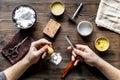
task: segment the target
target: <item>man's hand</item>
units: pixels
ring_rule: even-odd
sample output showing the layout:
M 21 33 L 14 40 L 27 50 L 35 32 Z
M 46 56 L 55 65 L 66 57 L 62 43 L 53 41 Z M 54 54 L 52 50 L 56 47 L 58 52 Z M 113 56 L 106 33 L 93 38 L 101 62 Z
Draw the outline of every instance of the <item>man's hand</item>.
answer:
M 86 45 L 81 45 L 79 44 L 79 45 L 76 45 L 76 49 L 75 49 L 72 51 L 72 61 L 75 61 L 74 66 L 76 66 L 79 61 L 83 61 L 86 62 L 88 65 L 90 65 L 90 66 L 95 66 L 97 64 L 98 60 L 102 59 L 98 56 L 87 46 Z M 75 59 L 76 58 L 76 56 L 80 56 L 80 58 L 79 59 Z M 68 50 L 72 50 L 72 48 L 71 47 L 68 47 Z M 76 60 L 76 61 L 75 60 Z
M 47 49 L 48 49 L 48 46 L 45 45 L 52 45 L 50 44 L 52 43 L 47 40 L 43 38 L 44 39 L 41 39 L 37 41 L 31 43 L 31 46 L 29 50 L 27 55 L 26 55 L 24 59 L 31 63 L 32 64 L 38 63 L 37 62 L 40 58 L 40 56 L 43 60 L 45 58 Z

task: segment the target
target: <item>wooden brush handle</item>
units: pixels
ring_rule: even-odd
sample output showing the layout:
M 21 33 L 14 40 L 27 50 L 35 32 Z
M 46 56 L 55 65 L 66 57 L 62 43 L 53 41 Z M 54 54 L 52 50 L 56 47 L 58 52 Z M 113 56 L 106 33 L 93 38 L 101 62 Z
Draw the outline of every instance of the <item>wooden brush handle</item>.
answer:
M 73 67 L 74 61 L 70 61 L 67 66 L 64 70 L 61 75 L 61 78 L 63 78 L 67 75 L 68 71 L 72 68 L 70 67 Z

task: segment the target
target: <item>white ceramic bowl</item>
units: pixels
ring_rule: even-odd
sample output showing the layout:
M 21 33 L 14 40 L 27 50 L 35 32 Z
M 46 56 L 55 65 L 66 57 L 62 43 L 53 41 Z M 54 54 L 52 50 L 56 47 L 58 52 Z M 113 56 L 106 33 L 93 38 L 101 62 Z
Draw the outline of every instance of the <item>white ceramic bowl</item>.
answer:
M 78 33 L 82 36 L 87 36 L 91 34 L 93 30 L 93 26 L 90 22 L 86 21 L 82 21 L 77 25 L 77 29 Z

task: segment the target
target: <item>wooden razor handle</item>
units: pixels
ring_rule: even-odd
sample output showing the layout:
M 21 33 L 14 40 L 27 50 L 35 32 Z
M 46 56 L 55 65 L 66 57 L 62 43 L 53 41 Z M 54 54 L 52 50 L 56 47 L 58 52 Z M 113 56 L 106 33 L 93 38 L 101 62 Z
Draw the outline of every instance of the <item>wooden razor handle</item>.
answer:
M 61 75 L 61 78 L 63 78 L 67 75 L 68 71 L 72 68 L 75 61 L 70 61 L 67 66 L 64 70 Z

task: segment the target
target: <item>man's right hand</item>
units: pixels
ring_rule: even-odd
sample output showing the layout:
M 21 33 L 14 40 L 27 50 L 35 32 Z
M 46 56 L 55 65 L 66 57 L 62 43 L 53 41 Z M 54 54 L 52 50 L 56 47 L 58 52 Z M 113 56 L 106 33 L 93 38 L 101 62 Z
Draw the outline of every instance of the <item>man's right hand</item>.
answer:
M 89 47 L 85 45 L 79 45 L 81 44 L 77 45 L 76 46 L 76 50 L 75 48 L 72 52 L 72 61 L 75 61 L 74 66 L 76 66 L 77 65 L 79 61 L 83 61 L 87 63 L 88 65 L 92 66 L 96 66 L 98 62 L 98 60 L 102 60 L 101 59 L 98 55 L 94 54 L 96 53 L 92 51 Z M 80 56 L 80 58 L 76 59 L 75 60 L 76 56 Z M 68 47 L 68 50 L 72 50 L 72 48 L 70 47 Z

